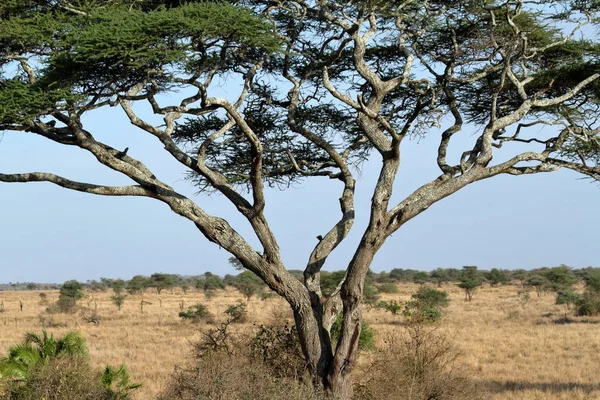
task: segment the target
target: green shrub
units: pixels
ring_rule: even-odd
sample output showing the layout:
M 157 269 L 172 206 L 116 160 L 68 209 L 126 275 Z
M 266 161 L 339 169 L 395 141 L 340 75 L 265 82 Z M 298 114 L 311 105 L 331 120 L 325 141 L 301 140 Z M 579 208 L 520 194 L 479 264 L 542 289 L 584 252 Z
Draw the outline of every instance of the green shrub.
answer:
M 593 316 L 600 315 L 600 293 L 586 289 L 586 290 L 580 298 L 575 304 L 576 308 L 576 314 L 580 316 Z
M 117 305 L 118 310 L 122 310 L 121 309 L 125 302 L 126 295 L 121 293 L 120 294 L 116 294 L 112 296 L 111 295 L 111 300 L 116 307 Z
M 412 300 L 407 303 L 403 314 L 414 321 L 420 321 L 437 322 L 443 315 L 443 311 L 449 304 L 448 294 L 444 291 L 440 291 L 431 287 L 421 286 L 417 292 L 411 296 Z
M 248 314 L 245 303 L 240 302 L 236 305 L 231 305 L 223 312 L 228 315 L 228 318 L 231 323 L 242 323 L 247 321 L 247 316 Z
M 375 342 L 375 334 L 369 323 L 363 319 L 361 323 L 361 330 L 359 340 L 359 349 L 364 350 L 370 350 L 374 348 Z M 336 342 L 339 338 L 343 321 L 343 313 L 340 313 L 332 326 L 330 331 L 332 340 Z
M 386 311 L 390 312 L 395 315 L 399 313 L 402 309 L 402 303 L 395 300 L 392 300 L 388 301 L 380 301 L 377 306 L 377 307 L 385 310 Z
M 116 399 L 121 400 L 130 398 L 130 392 L 135 389 L 142 387 L 142 383 L 132 383 L 126 365 L 122 364 L 117 368 L 107 365 L 104 370 L 101 376 L 101 382 L 104 389 L 111 399 Z
M 395 294 L 399 293 L 399 290 L 396 284 L 392 283 L 384 283 L 377 286 L 377 290 L 381 293 L 391 294 Z
M 0 396 L 0 400 L 118 400 L 127 399 L 130 391 L 142 385 L 130 383 L 130 378 L 124 365 L 117 369 L 107 366 L 103 374 L 92 370 L 90 365 L 85 341 L 82 336 L 74 332 L 70 332 L 61 338 L 56 338 L 43 330 L 41 335 L 27 332 L 23 343 L 10 347 L 7 356 L 0 360 L 0 377 L 4 384 L 4 392 Z
M 110 396 L 102 386 L 98 375 L 91 367 L 86 359 L 81 358 L 59 357 L 36 365 L 30 369 L 27 379 L 23 381 L 8 381 L 4 395 L 0 396 L 1 400 L 38 400 L 42 399 L 53 400 L 111 400 L 116 398 Z
M 185 320 L 190 320 L 194 322 L 207 321 L 208 323 L 212 319 L 211 315 L 206 306 L 200 303 L 190 306 L 186 311 L 182 311 L 179 313 L 179 317 Z
M 592 271 L 585 278 L 586 287 L 583 294 L 576 303 L 576 314 L 582 316 L 594 316 L 600 314 L 600 271 Z
M 583 296 L 580 294 L 573 291 L 569 289 L 570 290 L 562 290 L 558 292 L 557 291 L 556 302 L 557 305 L 566 305 L 569 310 L 571 309 L 571 306 L 581 302 Z
M 276 296 L 276 295 L 273 291 L 269 290 L 263 290 L 258 293 L 260 300 L 265 301 L 271 298 L 277 297 Z

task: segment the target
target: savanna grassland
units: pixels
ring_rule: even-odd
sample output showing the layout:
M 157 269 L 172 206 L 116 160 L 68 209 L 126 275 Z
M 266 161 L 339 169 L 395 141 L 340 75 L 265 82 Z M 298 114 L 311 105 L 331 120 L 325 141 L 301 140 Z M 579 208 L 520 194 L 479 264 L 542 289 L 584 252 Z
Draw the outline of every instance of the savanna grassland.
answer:
M 461 353 L 459 363 L 490 397 L 495 400 L 532 399 L 600 399 L 600 319 L 572 317 L 565 321 L 566 307 L 554 305 L 555 295 L 549 294 L 538 297 L 532 291 L 526 299 L 517 286 L 482 287 L 471 302 L 465 302 L 462 290 L 449 284 L 441 288 L 450 294 L 451 302 L 439 328 L 455 341 Z M 4 311 L 0 313 L 0 352 L 4 354 L 8 346 L 20 342 L 25 332 L 32 331 L 39 332 L 44 325 L 49 332 L 59 335 L 71 330 L 79 330 L 87 340 L 92 363 L 97 366 L 126 363 L 134 379 L 145 385 L 134 394 L 135 399 L 153 399 L 164 387 L 175 366 L 184 364 L 189 358 L 191 343 L 198 339 L 201 331 L 209 326 L 205 323 L 195 324 L 179 319 L 178 314 L 182 300 L 186 306 L 201 302 L 206 304 L 218 323 L 227 307 L 244 299 L 237 291 L 228 288 L 209 300 L 200 292 L 163 291 L 160 296 L 149 290 L 143 295 L 128 296 L 122 310 L 118 311 L 110 299 L 112 292 L 90 293 L 79 303 L 83 311 L 70 315 L 45 313 L 46 305 L 40 303 L 39 291 L 0 292 L 0 300 L 4 305 Z M 252 334 L 258 324 L 275 324 L 291 318 L 286 304 L 279 298 L 263 300 L 253 298 L 248 302 L 249 322 L 235 325 L 236 334 Z M 403 317 L 375 308 L 365 308 L 365 317 L 375 331 L 377 343 L 382 343 L 395 332 L 402 329 Z M 419 286 L 413 284 L 400 284 L 400 294 L 383 294 L 382 299 L 407 301 Z M 98 323 L 87 323 L 83 314 L 96 310 L 100 318 Z M 356 376 L 361 377 L 360 368 L 367 368 L 371 354 L 364 353 Z M 58 299 L 58 291 L 47 291 L 47 303 Z M 142 314 L 140 307 L 142 298 L 147 303 Z

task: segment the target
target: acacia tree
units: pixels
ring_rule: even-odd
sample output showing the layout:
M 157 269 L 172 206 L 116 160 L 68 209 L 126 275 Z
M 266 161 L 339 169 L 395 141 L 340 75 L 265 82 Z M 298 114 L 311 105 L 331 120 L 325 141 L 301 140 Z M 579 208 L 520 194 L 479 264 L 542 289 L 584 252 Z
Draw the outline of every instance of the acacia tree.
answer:
M 529 175 L 567 168 L 597 180 L 600 176 L 597 114 L 598 46 L 594 38 L 578 39 L 580 30 L 595 22 L 598 1 L 560 0 L 355 1 L 255 0 L 224 3 L 164 0 L 8 0 L 0 4 L 0 54 L 2 66 L 0 82 L 0 129 L 38 135 L 58 144 L 76 147 L 93 155 L 99 163 L 133 180 L 132 186 L 107 186 L 81 182 L 44 172 L 0 174 L 0 182 L 49 182 L 73 190 L 107 196 L 144 196 L 165 203 L 174 212 L 190 220 L 207 239 L 225 249 L 289 303 L 293 310 L 301 344 L 314 382 L 341 397 L 350 395 L 349 376 L 356 363 L 364 282 L 374 256 L 391 234 L 435 203 L 475 182 L 503 175 Z M 327 179 L 341 187 L 339 220 L 320 239 L 307 261 L 302 283 L 284 267 L 277 240 L 265 215 L 265 186 L 281 186 L 306 178 Z M 158 140 L 166 152 L 188 169 L 190 180 L 202 190 L 215 192 L 231 202 L 251 225 L 262 247 L 256 250 L 221 217 L 207 214 L 199 205 L 164 182 L 140 160 L 102 141 L 84 124 L 86 114 L 100 108 L 121 109 L 133 125 Z M 353 169 L 368 158 L 381 160 L 381 167 L 370 205 L 369 221 L 339 287 L 322 303 L 320 272 L 331 252 L 347 237 L 355 219 Z M 438 135 L 439 145 L 435 160 L 441 174 L 394 205 L 390 201 L 406 139 L 420 135 Z M 332 347 L 329 330 L 343 308 L 343 322 L 336 348 Z M 459 131 L 471 131 L 472 142 L 463 149 L 454 149 Z M 215 90 L 225 78 L 230 84 L 231 97 L 215 97 Z M 148 104 L 155 116 L 138 113 L 140 103 Z

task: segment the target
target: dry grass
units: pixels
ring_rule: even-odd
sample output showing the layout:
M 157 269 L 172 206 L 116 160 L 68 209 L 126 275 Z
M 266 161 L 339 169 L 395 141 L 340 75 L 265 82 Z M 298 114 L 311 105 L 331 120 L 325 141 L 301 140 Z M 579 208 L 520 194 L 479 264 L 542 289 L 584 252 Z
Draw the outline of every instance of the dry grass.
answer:
M 465 302 L 462 292 L 451 284 L 442 288 L 450 293 L 451 303 L 440 329 L 452 336 L 463 354 L 459 361 L 472 373 L 472 378 L 489 390 L 489 398 L 497 400 L 570 399 L 600 399 L 600 320 L 571 318 L 572 323 L 560 323 L 565 313 L 565 306 L 555 306 L 552 294 L 537 298 L 533 292 L 529 301 L 525 302 L 519 298 L 516 287 L 485 288 L 479 291 L 471 303 Z M 122 310 L 118 311 L 110 301 L 110 293 L 89 294 L 80 304 L 85 308 L 97 309 L 101 319 L 99 324 L 86 323 L 79 314 L 54 316 L 54 322 L 64 326 L 47 330 L 60 335 L 69 330 L 79 330 L 87 339 L 92 361 L 95 365 L 127 363 L 134 379 L 145 384 L 136 394 L 135 399 L 152 399 L 164 388 L 174 366 L 185 363 L 190 351 L 190 342 L 199 338 L 199 330 L 206 329 L 206 325 L 195 325 L 181 320 L 178 316 L 180 300 L 184 300 L 186 307 L 197 302 L 205 303 L 218 320 L 227 306 L 243 299 L 236 291 L 222 292 L 211 300 L 196 292 L 185 295 L 176 293 L 144 294 L 144 300 L 152 303 L 141 313 L 139 305 L 142 296 L 129 296 Z M 4 302 L 5 311 L 0 314 L 0 351 L 3 355 L 7 347 L 22 340 L 24 332 L 41 330 L 40 314 L 48 320 L 50 316 L 44 313 L 45 306 L 39 304 L 39 292 L 0 292 L 0 302 Z M 236 326 L 236 330 L 250 332 L 256 328 L 252 324 L 268 323 L 290 317 L 285 303 L 279 299 L 260 300 L 252 299 L 248 305 L 250 322 Z M 365 315 L 380 339 L 400 328 L 402 318 L 377 309 L 365 311 Z M 384 295 L 384 299 L 407 300 L 416 289 L 417 285 L 400 285 L 400 294 Z M 58 298 L 58 292 L 47 292 L 50 303 Z M 19 301 L 23 301 L 23 311 L 19 311 Z

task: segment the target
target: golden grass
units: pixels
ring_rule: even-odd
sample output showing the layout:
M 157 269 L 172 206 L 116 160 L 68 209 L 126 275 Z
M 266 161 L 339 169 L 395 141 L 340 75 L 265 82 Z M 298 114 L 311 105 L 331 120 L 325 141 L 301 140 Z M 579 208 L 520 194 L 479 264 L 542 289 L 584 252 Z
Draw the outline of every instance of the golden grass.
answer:
M 452 284 L 442 288 L 449 292 L 452 301 L 440 328 L 451 334 L 463 353 L 461 361 L 472 373 L 473 379 L 479 381 L 489 392 L 489 397 L 494 400 L 573 399 L 600 399 L 600 320 L 573 318 L 574 323 L 558 324 L 566 310 L 563 306 L 554 306 L 554 296 L 549 294 L 538 298 L 533 292 L 527 303 L 518 296 L 518 288 L 511 286 L 495 288 L 485 287 L 478 292 L 472 302 L 465 302 L 462 292 Z M 160 295 L 147 293 L 142 298 L 149 303 L 142 314 L 139 305 L 142 296 L 128 296 L 122 310 L 118 311 L 110 300 L 111 292 L 90 294 L 80 303 L 85 308 L 97 309 L 101 319 L 99 324 L 86 323 L 80 314 L 50 316 L 44 312 L 45 306 L 40 304 L 39 292 L 0 292 L 0 302 L 4 303 L 5 312 L 0 313 L 0 354 L 4 354 L 9 345 L 22 341 L 24 332 L 41 330 L 40 315 L 64 326 L 57 328 L 48 328 L 49 332 L 60 335 L 69 330 L 78 330 L 87 338 L 92 364 L 97 365 L 126 363 L 135 381 L 144 382 L 144 387 L 136 392 L 135 399 L 152 399 L 164 386 L 174 366 L 185 363 L 190 350 L 189 343 L 197 339 L 206 324 L 196 325 L 181 320 L 178 316 L 180 300 L 184 301 L 186 306 L 199 302 L 205 303 L 216 317 L 220 319 L 227 306 L 243 300 L 237 292 L 228 289 L 208 301 L 202 293 L 192 292 L 186 294 L 164 292 Z M 235 327 L 239 331 L 252 332 L 253 324 L 270 323 L 290 316 L 287 306 L 280 298 L 265 300 L 253 299 L 247 304 L 251 322 Z M 401 329 L 402 316 L 394 316 L 379 309 L 365 310 L 365 316 L 376 332 L 379 340 L 395 330 Z M 407 300 L 417 288 L 417 285 L 400 285 L 400 294 L 384 295 L 384 299 Z M 49 302 L 56 301 L 58 292 L 47 292 Z M 19 311 L 19 301 L 23 301 L 23 311 Z

